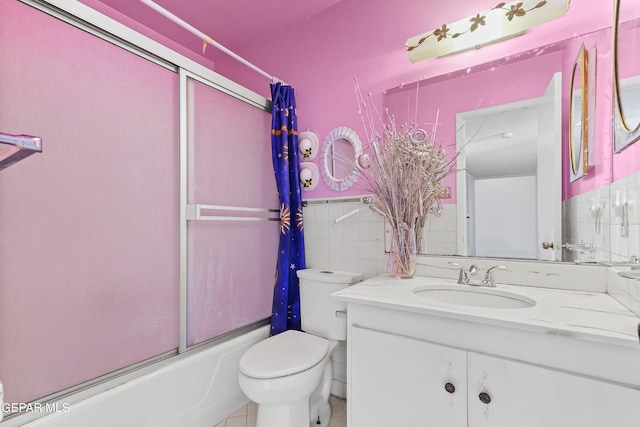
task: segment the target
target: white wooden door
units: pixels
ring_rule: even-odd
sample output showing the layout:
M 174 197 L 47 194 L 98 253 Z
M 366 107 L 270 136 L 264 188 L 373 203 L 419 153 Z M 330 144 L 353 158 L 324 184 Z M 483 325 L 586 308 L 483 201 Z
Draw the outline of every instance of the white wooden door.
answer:
M 540 101 L 540 105 L 537 110 L 538 114 L 537 192 L 538 198 L 537 208 L 538 226 L 538 259 L 552 261 L 561 260 L 562 250 L 562 166 L 561 158 L 562 150 L 562 79 L 561 73 L 555 73 Z M 543 242 L 553 243 L 553 248 L 543 249 Z
M 352 326 L 350 339 L 349 392 L 347 399 L 349 406 L 350 427 L 451 427 L 466 426 L 467 421 L 466 410 L 467 402 L 466 385 L 466 351 L 356 326 Z
M 507 426 L 528 427 L 640 427 L 640 390 L 628 388 L 617 385 L 566 373 L 507 360 L 469 352 L 468 357 L 468 427 L 503 427 Z M 490 398 L 490 403 L 482 403 L 481 398 L 486 401 Z

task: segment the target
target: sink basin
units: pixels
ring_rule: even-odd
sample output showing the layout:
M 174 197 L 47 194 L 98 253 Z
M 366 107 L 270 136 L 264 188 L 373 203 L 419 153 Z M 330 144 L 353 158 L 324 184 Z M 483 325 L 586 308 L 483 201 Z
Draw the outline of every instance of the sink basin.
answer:
M 414 294 L 423 298 L 446 303 L 468 306 L 487 308 L 496 308 L 507 309 L 526 308 L 534 306 L 537 302 L 527 297 L 506 291 L 484 287 L 474 287 L 467 285 L 436 285 L 432 286 L 420 287 L 413 291 Z

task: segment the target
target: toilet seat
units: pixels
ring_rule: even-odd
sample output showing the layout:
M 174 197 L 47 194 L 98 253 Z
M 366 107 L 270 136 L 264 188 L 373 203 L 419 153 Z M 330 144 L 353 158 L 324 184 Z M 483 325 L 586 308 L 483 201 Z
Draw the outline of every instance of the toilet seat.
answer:
M 239 363 L 239 369 L 241 373 L 251 378 L 262 379 L 284 377 L 302 372 L 320 363 L 327 354 L 330 348 L 330 342 L 326 339 L 298 331 L 289 330 L 266 339 L 256 344 L 244 353 Z

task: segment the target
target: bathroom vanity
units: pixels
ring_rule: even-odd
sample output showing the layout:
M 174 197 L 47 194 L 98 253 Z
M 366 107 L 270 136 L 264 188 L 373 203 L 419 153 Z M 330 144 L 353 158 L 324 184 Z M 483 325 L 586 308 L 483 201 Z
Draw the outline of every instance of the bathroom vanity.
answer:
M 348 422 L 350 427 L 426 426 L 449 427 L 468 426 L 571 427 L 640 426 L 640 346 L 637 329 L 640 319 L 607 294 L 498 284 L 495 288 L 471 287 L 449 279 L 422 277 L 401 279 L 379 276 L 335 293 L 333 297 L 347 303 L 348 335 L 348 375 L 347 386 Z

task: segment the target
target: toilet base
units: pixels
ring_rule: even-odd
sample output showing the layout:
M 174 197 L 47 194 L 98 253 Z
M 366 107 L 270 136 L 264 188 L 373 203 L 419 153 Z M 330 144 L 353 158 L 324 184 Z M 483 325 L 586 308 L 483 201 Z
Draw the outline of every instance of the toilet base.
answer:
M 331 407 L 329 403 L 329 398 L 331 390 L 331 386 L 333 375 L 333 371 L 332 360 L 329 360 L 324 370 L 322 378 L 318 386 L 311 395 L 309 400 L 310 416 L 310 427 L 326 427 L 329 425 L 331 414 Z M 332 346 L 331 353 L 332 353 L 336 346 Z
M 286 404 L 262 404 L 258 405 L 257 420 L 256 425 L 262 427 L 309 427 L 309 405 L 308 396 L 297 401 Z
M 272 379 L 256 378 L 248 377 L 239 371 L 238 378 L 240 387 L 248 398 L 258 404 L 256 427 L 328 427 L 331 414 L 329 399 L 332 377 L 332 354 L 338 342 L 330 341 L 328 350 L 323 360 L 311 368 L 296 374 Z M 321 423 L 317 425 L 318 415 Z

